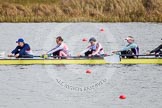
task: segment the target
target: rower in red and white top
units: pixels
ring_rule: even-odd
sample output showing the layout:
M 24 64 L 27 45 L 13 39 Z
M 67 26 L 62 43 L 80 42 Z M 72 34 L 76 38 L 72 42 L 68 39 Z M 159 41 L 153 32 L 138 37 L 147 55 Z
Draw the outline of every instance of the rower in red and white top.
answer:
M 57 58 L 65 57 L 65 58 L 69 56 L 69 50 L 67 45 L 63 42 L 63 38 L 60 36 L 59 36 L 56 38 L 56 42 L 57 44 L 54 48 L 47 52 L 48 55 L 51 55 L 52 54 L 54 58 L 56 58 L 59 57 Z
M 94 37 L 91 37 L 89 40 L 90 45 L 84 50 L 83 51 L 79 53 L 79 57 L 80 56 L 84 54 L 85 56 L 92 57 L 103 57 L 104 55 L 104 51 L 102 45 L 98 42 L 97 41 Z

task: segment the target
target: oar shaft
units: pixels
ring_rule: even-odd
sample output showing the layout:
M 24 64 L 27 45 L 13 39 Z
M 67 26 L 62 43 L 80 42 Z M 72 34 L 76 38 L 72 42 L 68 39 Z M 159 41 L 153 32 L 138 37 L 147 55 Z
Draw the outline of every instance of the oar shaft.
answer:
M 65 56 L 49 56 L 47 57 L 60 58 L 101 58 L 102 56 L 101 57 L 97 56 L 88 57 L 86 56 L 67 56 L 69 57 Z M 144 55 L 145 54 L 137 55 L 123 54 L 118 56 L 128 56 L 128 57 L 132 56 L 136 56 L 140 57 L 141 55 L 141 57 L 146 56 L 146 57 L 153 56 L 162 56 L 162 54 L 154 55 L 156 54 Z M 43 57 L 39 55 L 36 55 L 32 57 L 38 57 L 43 58 Z M 102 57 L 113 56 L 111 55 L 105 55 Z
M 57 58 L 103 58 L 99 56 L 94 56 L 90 57 L 86 56 L 50 56 L 46 57 L 46 58 L 50 57 Z M 36 55 L 32 57 L 37 57 L 44 58 L 43 56 Z M 106 55 L 102 57 L 108 56 L 112 56 L 110 55 Z
M 132 56 L 147 56 L 145 57 L 150 56 L 162 56 L 162 54 L 157 54 L 159 55 L 154 54 L 144 55 L 145 54 L 140 55 L 136 55 L 124 54 L 119 55 L 122 56 L 129 56 L 127 57 Z

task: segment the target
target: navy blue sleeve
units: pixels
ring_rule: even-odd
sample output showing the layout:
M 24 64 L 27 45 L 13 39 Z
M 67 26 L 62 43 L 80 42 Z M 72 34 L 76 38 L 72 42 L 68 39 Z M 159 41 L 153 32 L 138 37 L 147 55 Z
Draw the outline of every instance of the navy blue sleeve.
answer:
M 18 46 L 10 53 L 15 54 L 16 54 L 16 53 L 18 50 Z
M 20 56 L 25 55 L 27 50 L 30 50 L 30 46 L 27 44 L 26 43 L 19 53 Z
M 162 49 L 162 44 L 160 45 L 156 48 L 151 51 L 150 53 L 155 53 L 153 52 L 157 53 L 161 50 L 159 49 Z

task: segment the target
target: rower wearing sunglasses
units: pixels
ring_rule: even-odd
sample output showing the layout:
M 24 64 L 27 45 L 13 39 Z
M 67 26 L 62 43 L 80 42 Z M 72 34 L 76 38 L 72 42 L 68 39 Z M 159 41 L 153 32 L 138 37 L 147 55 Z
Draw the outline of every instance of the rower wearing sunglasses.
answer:
M 113 51 L 112 53 L 118 54 L 122 56 L 122 58 L 133 58 L 138 57 L 139 53 L 139 48 L 137 44 L 135 42 L 134 38 L 132 36 L 128 36 L 125 40 L 126 40 L 128 44 L 122 49 L 121 50 Z

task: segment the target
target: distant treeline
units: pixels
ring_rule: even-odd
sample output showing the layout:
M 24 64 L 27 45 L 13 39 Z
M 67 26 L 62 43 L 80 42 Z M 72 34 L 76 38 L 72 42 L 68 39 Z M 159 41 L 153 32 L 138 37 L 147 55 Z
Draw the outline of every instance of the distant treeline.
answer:
M 0 22 L 162 22 L 162 0 L 0 0 Z

